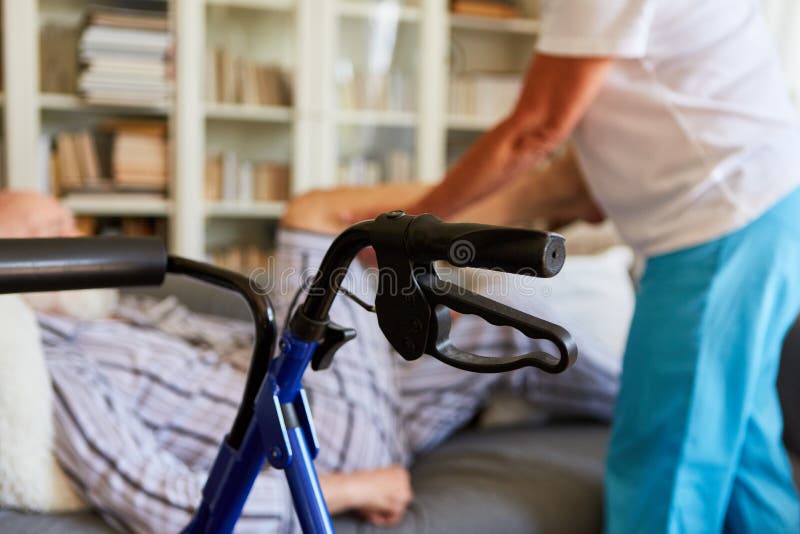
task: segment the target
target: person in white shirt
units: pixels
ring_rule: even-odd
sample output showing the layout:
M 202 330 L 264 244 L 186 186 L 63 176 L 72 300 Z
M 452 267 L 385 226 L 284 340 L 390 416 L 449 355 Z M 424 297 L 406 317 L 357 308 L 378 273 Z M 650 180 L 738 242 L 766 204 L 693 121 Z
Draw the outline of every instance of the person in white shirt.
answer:
M 541 0 L 541 34 L 517 104 L 507 118 L 481 137 L 424 198 L 406 207 L 411 213 L 432 212 L 447 218 L 499 190 L 571 137 L 588 185 L 603 211 L 614 221 L 625 240 L 647 258 L 627 347 L 608 460 L 606 483 L 606 526 L 608 532 L 712 532 L 725 531 L 800 532 L 800 508 L 781 439 L 782 421 L 775 383 L 782 339 L 800 310 L 800 191 L 800 128 L 756 0 Z

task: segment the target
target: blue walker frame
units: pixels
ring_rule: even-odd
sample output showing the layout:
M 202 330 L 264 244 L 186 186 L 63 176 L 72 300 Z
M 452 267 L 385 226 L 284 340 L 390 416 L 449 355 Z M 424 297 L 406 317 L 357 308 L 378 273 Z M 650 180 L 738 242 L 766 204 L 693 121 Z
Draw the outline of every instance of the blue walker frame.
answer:
M 313 462 L 320 450 L 306 395 L 301 383 L 302 377 L 309 365 L 318 343 L 303 340 L 287 331 L 281 338 L 279 356 L 273 360 L 256 401 L 254 416 L 248 428 L 240 448 L 236 450 L 224 440 L 204 488 L 202 504 L 184 533 L 227 533 L 232 532 L 244 506 L 247 497 L 265 461 L 275 468 L 284 470 L 302 529 L 307 533 L 334 533 L 333 527 Z M 287 418 L 284 411 L 294 412 Z
M 375 306 L 381 328 L 395 349 L 409 361 L 426 353 L 456 367 L 476 372 L 499 372 L 532 365 L 551 373 L 561 372 L 574 362 L 577 348 L 566 330 L 462 289 L 458 291 L 435 276 L 431 262 L 441 258 L 458 265 L 464 246 L 473 253 L 469 265 L 488 268 L 521 269 L 536 265 L 534 276 L 555 276 L 564 263 L 564 239 L 555 234 L 469 224 L 447 224 L 430 215 L 412 217 L 400 212 L 392 212 L 349 228 L 334 241 L 323 260 L 306 302 L 295 312 L 280 340 L 278 356 L 271 362 L 257 396 L 253 415 L 238 449 L 224 440 L 205 486 L 202 503 L 184 534 L 232 533 L 250 490 L 265 461 L 275 468 L 284 470 L 302 530 L 308 534 L 334 533 L 333 526 L 313 462 L 320 449 L 301 378 L 313 361 L 315 369 L 327 367 L 336 349 L 356 334 L 329 322 L 327 315 L 350 262 L 363 247 L 374 246 L 380 267 L 388 266 L 414 289 L 406 295 L 388 295 L 379 289 Z M 540 352 L 501 358 L 489 358 L 464 352 L 449 344 L 450 310 L 480 315 L 492 324 L 513 326 L 530 337 L 549 339 L 558 347 L 560 357 Z M 315 355 L 328 334 L 335 338 L 323 352 L 321 365 Z M 412 331 L 421 330 L 416 341 L 398 323 Z M 518 247 L 528 245 L 530 254 L 520 254 Z M 421 313 L 415 297 L 429 313 Z M 422 315 L 422 321 L 402 321 Z M 304 330 L 306 335 L 297 335 L 294 327 Z M 317 331 L 315 335 L 308 336 L 308 329 Z M 477 255 L 479 249 L 484 251 L 483 259 Z
M 386 268 L 399 285 L 386 289 L 380 279 L 374 307 L 380 328 L 394 349 L 408 361 L 428 354 L 449 365 L 474 372 L 501 372 L 532 365 L 552 374 L 563 371 L 575 361 L 577 349 L 567 330 L 438 279 L 433 266 L 434 261 L 445 260 L 455 265 L 511 271 L 542 277 L 556 276 L 563 264 L 565 255 L 564 237 L 550 233 L 466 223 L 445 223 L 431 215 L 409 216 L 396 210 L 350 227 L 334 240 L 324 258 L 301 306 L 294 310 L 280 339 L 278 355 L 274 358 L 277 329 L 269 298 L 257 293 L 246 276 L 167 254 L 162 241 L 156 238 L 0 239 L 0 293 L 10 293 L 161 284 L 168 273 L 192 277 L 239 293 L 245 298 L 255 321 L 254 349 L 241 404 L 231 429 L 223 441 L 202 492 L 202 500 L 185 532 L 189 534 L 225 534 L 233 531 L 249 493 L 266 460 L 272 467 L 284 470 L 302 529 L 307 533 L 333 533 L 333 527 L 313 462 L 320 449 L 302 380 L 309 365 L 316 370 L 329 366 L 337 349 L 355 336 L 355 332 L 329 321 L 328 313 L 352 259 L 364 248 L 373 246 L 382 275 Z M 537 352 L 514 356 L 486 357 L 466 352 L 449 343 L 450 311 L 478 315 L 491 324 L 511 326 L 527 336 L 552 341 L 560 355 Z

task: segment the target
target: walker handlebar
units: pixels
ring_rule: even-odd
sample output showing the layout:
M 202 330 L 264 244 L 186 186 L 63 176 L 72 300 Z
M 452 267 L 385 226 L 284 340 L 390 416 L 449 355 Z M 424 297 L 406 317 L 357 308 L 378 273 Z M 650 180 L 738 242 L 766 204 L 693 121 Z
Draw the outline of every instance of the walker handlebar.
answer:
M 565 239 L 558 234 L 526 229 L 501 227 L 474 223 L 446 223 L 429 213 L 414 218 L 408 228 L 407 241 L 410 257 L 417 262 L 445 260 L 456 266 L 495 269 L 544 278 L 552 277 L 559 273 L 565 261 Z
M 0 239 L 0 293 L 11 293 L 66 290 L 109 287 L 161 285 L 167 269 L 167 254 L 162 240 L 155 238 L 94 237 L 90 238 L 50 238 Z
M 560 271 L 565 259 L 565 239 L 553 233 L 476 224 L 446 223 L 432 215 L 409 216 L 401 211 L 393 211 L 354 225 L 340 235 L 329 248 L 303 306 L 297 310 L 290 323 L 293 333 L 304 339 L 320 342 L 311 365 L 316 369 L 328 367 L 338 347 L 354 336 L 354 332 L 328 321 L 328 311 L 338 291 L 350 262 L 361 249 L 370 246 L 375 249 L 379 270 L 375 309 L 379 325 L 386 338 L 398 353 L 409 361 L 426 353 L 450 365 L 475 372 L 499 372 L 532 365 L 551 373 L 562 372 L 575 361 L 577 349 L 573 340 L 565 329 L 440 280 L 433 266 L 433 261 L 446 260 L 457 266 L 486 268 L 538 277 L 553 277 Z M 456 348 L 449 340 L 450 310 L 476 315 L 498 326 L 511 326 L 531 338 L 547 340 L 554 344 L 557 354 L 540 351 L 501 357 L 485 357 Z

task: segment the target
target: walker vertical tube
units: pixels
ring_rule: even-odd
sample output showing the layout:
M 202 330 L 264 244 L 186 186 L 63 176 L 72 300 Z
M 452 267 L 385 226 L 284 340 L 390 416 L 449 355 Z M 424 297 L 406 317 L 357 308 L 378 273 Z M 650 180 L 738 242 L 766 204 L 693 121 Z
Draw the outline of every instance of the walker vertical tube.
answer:
M 297 426 L 289 430 L 289 438 L 293 453 L 293 460 L 285 470 L 296 511 L 304 533 L 309 534 L 333 534 L 334 530 L 313 463 L 306 440 L 301 428 Z

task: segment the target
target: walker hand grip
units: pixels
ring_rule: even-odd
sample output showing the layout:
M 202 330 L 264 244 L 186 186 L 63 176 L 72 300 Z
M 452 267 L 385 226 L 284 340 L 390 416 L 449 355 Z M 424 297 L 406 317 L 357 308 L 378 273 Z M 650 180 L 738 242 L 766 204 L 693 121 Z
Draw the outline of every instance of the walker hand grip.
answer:
M 56 238 L 0 239 L 0 293 L 11 293 L 151 285 L 161 285 L 167 269 L 167 255 L 162 239 L 151 238 L 95 237 L 91 238 Z
M 446 223 L 431 214 L 417 216 L 408 227 L 407 242 L 410 256 L 414 262 L 445 260 L 456 266 L 495 269 L 545 278 L 553 277 L 560 271 L 564 263 L 566 254 L 564 238 L 558 234 L 533 230 L 468 223 Z
M 560 373 L 574 363 L 577 353 L 577 348 L 570 334 L 561 327 L 464 289 L 442 280 L 431 273 L 418 278 L 419 285 L 429 302 L 435 305 L 435 314 L 431 319 L 431 327 L 425 352 L 447 364 L 465 370 L 475 372 L 504 372 L 527 366 L 537 367 L 548 373 Z M 473 354 L 455 347 L 449 338 L 450 324 L 450 310 L 466 314 L 477 315 L 495 326 L 510 326 L 532 339 L 542 339 L 552 342 L 560 354 L 554 355 L 541 351 L 537 351 L 519 355 L 496 357 L 490 357 Z

